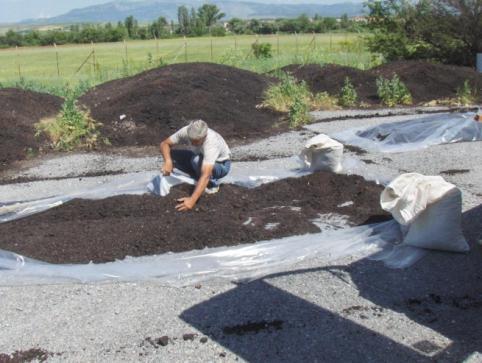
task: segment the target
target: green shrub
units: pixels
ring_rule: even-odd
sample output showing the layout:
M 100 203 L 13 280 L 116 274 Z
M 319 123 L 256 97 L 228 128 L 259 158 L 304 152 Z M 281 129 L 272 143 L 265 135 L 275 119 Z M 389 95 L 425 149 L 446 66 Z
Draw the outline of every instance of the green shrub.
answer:
M 256 42 L 252 44 L 252 48 L 254 56 L 258 59 L 263 58 L 271 58 L 272 56 L 272 45 L 269 43 L 262 43 Z
M 310 104 L 311 94 L 305 82 L 298 82 L 291 76 L 281 72 L 279 76 L 281 82 L 271 85 L 265 92 L 263 106 L 282 112 L 289 112 L 295 101 L 296 100 L 302 101 L 307 104 Z
M 389 107 L 393 107 L 397 105 L 408 105 L 412 104 L 412 97 L 408 89 L 403 82 L 400 81 L 399 77 L 395 74 L 391 80 L 380 77 L 376 80 L 377 88 L 377 92 L 378 96 L 384 105 Z
M 308 123 L 312 120 L 309 113 L 310 109 L 309 105 L 304 98 L 296 97 L 294 101 L 289 110 L 290 127 L 298 127 Z
M 456 96 L 457 94 L 457 103 L 458 103 L 465 106 L 469 105 L 474 104 L 476 100 L 476 96 L 475 91 L 473 91 L 468 80 L 465 80 L 463 85 L 457 89 Z
M 214 26 L 211 30 L 210 32 L 212 36 L 218 37 L 222 37 L 226 35 L 226 29 L 222 26 Z
M 356 105 L 357 104 L 357 100 L 358 98 L 357 93 L 353 85 L 348 77 L 346 77 L 345 80 L 344 85 L 341 90 L 339 97 L 339 102 L 340 106 L 345 107 L 352 107 Z
M 91 118 L 89 114 L 78 107 L 76 103 L 76 94 L 75 90 L 68 90 L 61 112 L 56 118 L 42 120 L 35 125 L 37 137 L 43 134 L 46 135 L 51 142 L 54 149 L 59 150 L 71 150 L 77 147 L 82 147 L 93 148 L 101 142 L 109 144 L 107 139 L 101 140 L 98 128 L 102 125 Z

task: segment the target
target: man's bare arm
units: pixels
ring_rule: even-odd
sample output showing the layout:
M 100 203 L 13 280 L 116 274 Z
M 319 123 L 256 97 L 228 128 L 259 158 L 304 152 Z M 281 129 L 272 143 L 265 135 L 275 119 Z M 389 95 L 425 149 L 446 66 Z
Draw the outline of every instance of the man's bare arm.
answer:
M 179 211 L 186 211 L 192 209 L 199 199 L 208 185 L 213 171 L 214 165 L 203 164 L 200 177 L 196 184 L 195 189 L 190 198 L 182 198 L 178 200 L 179 204 L 175 207 Z
M 171 156 L 171 147 L 173 144 L 172 139 L 168 138 L 161 142 L 160 146 L 160 150 L 164 160 L 164 162 L 162 170 L 163 175 L 170 175 L 173 169 L 173 164 Z

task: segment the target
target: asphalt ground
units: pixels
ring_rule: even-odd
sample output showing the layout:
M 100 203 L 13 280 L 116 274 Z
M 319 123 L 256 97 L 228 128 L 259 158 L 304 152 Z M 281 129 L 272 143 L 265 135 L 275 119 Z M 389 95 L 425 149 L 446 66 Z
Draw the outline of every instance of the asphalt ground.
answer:
M 222 280 L 210 280 L 194 286 L 175 287 L 156 282 L 11 286 L 0 286 L 1 313 L 0 318 L 0 352 L 5 354 L 37 348 L 52 352 L 47 361 L 96 362 L 121 362 L 125 361 L 162 362 L 248 361 L 253 362 L 282 361 L 343 362 L 440 362 L 481 361 L 482 343 L 482 249 L 479 241 L 482 237 L 482 143 L 474 142 L 435 146 L 422 150 L 400 154 L 346 153 L 347 157 L 358 161 L 352 171 L 378 178 L 392 178 L 403 172 L 417 172 L 429 175 L 441 175 L 461 189 L 463 194 L 463 228 L 472 249 L 468 254 L 432 252 L 409 268 L 401 270 L 387 268 L 382 263 L 354 256 L 337 260 L 311 259 L 289 267 L 285 271 L 251 281 L 233 282 Z M 77 176 L 93 170 L 91 160 L 101 160 L 99 170 L 108 172 L 114 169 L 131 172 L 157 170 L 161 164 L 157 157 L 129 157 L 79 154 L 48 159 L 20 173 L 42 179 L 60 177 L 67 179 L 39 181 L 0 186 L 0 196 L 13 200 L 32 195 L 46 195 L 115 178 L 111 176 L 87 177 Z M 303 130 L 280 135 L 254 144 L 233 149 L 234 157 L 242 159 L 247 155 L 261 158 L 284 157 L 296 154 L 307 139 L 318 132 L 329 133 L 353 127 L 403 120 L 406 116 L 349 119 L 315 124 Z M 440 172 L 461 169 L 468 171 L 451 175 Z M 167 346 L 156 339 L 167 335 Z

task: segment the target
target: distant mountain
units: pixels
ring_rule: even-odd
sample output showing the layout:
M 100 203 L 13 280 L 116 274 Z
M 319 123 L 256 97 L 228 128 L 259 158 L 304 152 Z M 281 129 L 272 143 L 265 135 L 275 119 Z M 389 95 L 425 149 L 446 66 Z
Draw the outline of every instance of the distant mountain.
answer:
M 238 1 L 216 0 L 159 0 L 125 1 L 119 0 L 111 2 L 72 10 L 65 14 L 49 18 L 23 20 L 20 24 L 59 24 L 105 22 L 114 22 L 122 20 L 131 15 L 140 21 L 151 21 L 162 15 L 170 20 L 177 21 L 177 10 L 179 6 L 198 7 L 205 3 L 216 4 L 226 15 L 226 20 L 235 17 L 246 19 L 251 18 L 263 18 L 294 17 L 304 14 L 311 16 L 317 15 L 334 17 L 344 15 L 353 16 L 363 14 L 363 4 L 350 2 L 333 4 L 270 4 Z

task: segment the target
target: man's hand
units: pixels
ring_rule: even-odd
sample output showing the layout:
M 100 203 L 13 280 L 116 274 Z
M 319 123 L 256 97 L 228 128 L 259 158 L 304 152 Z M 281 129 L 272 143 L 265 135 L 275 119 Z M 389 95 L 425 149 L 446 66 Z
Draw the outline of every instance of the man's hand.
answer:
M 192 209 L 195 205 L 196 204 L 192 198 L 188 197 L 184 198 L 181 198 L 176 201 L 179 203 L 176 207 L 176 210 L 179 211 L 188 211 Z
M 165 162 L 162 168 L 162 173 L 164 176 L 168 176 L 172 173 L 173 169 L 173 164 L 171 160 Z

